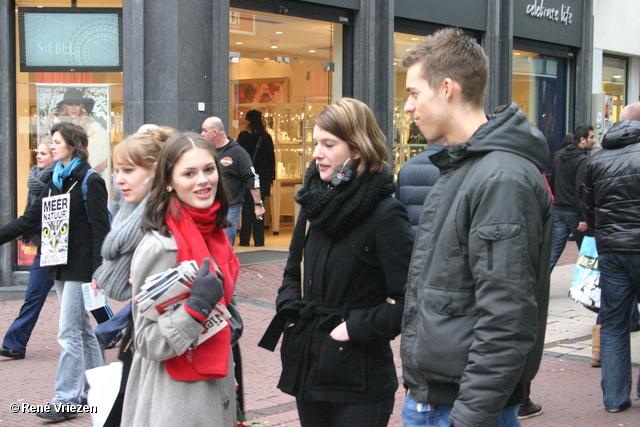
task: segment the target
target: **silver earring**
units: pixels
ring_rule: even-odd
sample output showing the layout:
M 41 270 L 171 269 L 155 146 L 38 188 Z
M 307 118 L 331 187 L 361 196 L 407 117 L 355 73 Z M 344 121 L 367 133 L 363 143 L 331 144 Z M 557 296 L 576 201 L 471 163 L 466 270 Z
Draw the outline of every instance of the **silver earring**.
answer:
M 166 191 L 169 193 L 171 193 L 173 189 L 172 188 L 170 185 L 166 187 Z

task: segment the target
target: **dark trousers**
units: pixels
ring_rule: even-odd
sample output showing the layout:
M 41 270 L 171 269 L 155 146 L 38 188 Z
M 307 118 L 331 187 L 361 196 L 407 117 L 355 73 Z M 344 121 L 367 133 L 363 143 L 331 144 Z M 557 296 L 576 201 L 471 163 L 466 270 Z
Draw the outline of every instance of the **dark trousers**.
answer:
M 53 281 L 47 279 L 47 267 L 40 267 L 40 254 L 39 250 L 30 269 L 30 275 L 24 302 L 21 308 L 18 316 L 11 325 L 4 337 L 3 346 L 18 352 L 25 353 L 27 344 L 29 340 L 47 296 L 53 285 Z
M 354 426 L 383 427 L 387 426 L 393 409 L 394 401 L 394 397 L 386 400 L 370 403 L 358 404 L 336 403 L 320 401 L 306 401 L 296 400 L 300 423 L 302 427 L 350 427 Z
M 253 198 L 249 190 L 245 190 L 245 197 L 242 208 L 242 225 L 240 231 L 240 246 L 249 246 L 252 232 L 253 232 L 254 244 L 256 246 L 264 246 L 265 242 L 264 233 L 264 219 L 258 220 L 255 215 L 255 207 Z M 261 190 L 261 195 L 263 202 L 266 197 Z

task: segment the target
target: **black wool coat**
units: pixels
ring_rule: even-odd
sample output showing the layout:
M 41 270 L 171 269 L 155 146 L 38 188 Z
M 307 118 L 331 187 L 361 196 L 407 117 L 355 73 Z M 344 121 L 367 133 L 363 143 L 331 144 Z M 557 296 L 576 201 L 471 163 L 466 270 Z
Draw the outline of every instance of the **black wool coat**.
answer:
M 307 220 L 303 209 L 296 225 L 290 248 L 290 253 L 277 299 L 277 310 L 288 314 L 281 349 L 283 369 L 278 388 L 303 400 L 317 400 L 345 403 L 369 403 L 393 397 L 398 385 L 390 342 L 400 333 L 404 299 L 404 293 L 413 241 L 411 229 L 405 207 L 397 200 L 389 196 L 382 198 L 373 212 L 363 222 L 340 238 L 334 239 L 312 224 L 305 235 Z M 341 321 L 346 321 L 350 341 L 336 341 L 328 335 Z M 304 298 L 301 294 L 301 255 L 304 247 Z
M 12 240 L 30 230 L 41 225 L 42 215 L 42 198 L 70 192 L 70 212 L 69 223 L 68 256 L 67 265 L 48 266 L 48 278 L 52 280 L 90 282 L 94 272 L 103 261 L 100 253 L 103 241 L 110 229 L 110 222 L 107 204 L 107 192 L 104 180 L 96 173 L 91 174 L 87 183 L 87 202 L 91 223 L 89 221 L 82 195 L 81 185 L 86 172 L 91 168 L 89 164 L 83 161 L 72 171 L 71 175 L 64 179 L 61 191 L 50 181 L 39 196 L 24 213 L 21 217 L 7 224 L 0 228 L 0 245 Z

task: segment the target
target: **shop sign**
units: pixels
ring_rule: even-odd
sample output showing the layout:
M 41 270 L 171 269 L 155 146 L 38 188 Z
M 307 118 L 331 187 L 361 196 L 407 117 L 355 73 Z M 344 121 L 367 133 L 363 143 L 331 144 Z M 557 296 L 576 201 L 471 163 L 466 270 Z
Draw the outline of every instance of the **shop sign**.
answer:
M 20 61 L 21 71 L 31 72 L 44 71 L 122 71 L 122 17 L 120 8 L 20 8 L 18 14 L 19 22 Z
M 232 33 L 250 35 L 255 35 L 255 15 L 231 11 L 230 10 L 229 22 L 229 26 L 231 34 Z
M 538 18 L 542 19 L 546 18 L 552 21 L 557 21 L 563 23 L 564 25 L 568 25 L 572 24 L 573 17 L 573 13 L 570 6 L 563 3 L 559 9 L 552 7 L 547 7 L 543 4 L 545 0 L 534 0 L 534 2 L 526 5 L 526 14 Z

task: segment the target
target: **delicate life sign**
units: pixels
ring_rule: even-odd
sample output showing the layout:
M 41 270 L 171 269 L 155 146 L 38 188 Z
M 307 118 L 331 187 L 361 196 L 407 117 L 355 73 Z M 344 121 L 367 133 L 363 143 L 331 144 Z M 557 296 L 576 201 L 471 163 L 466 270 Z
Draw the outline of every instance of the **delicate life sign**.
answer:
M 61 195 L 47 197 L 42 199 L 42 221 L 41 266 L 59 265 L 67 263 L 68 247 L 70 194 L 66 193 Z

